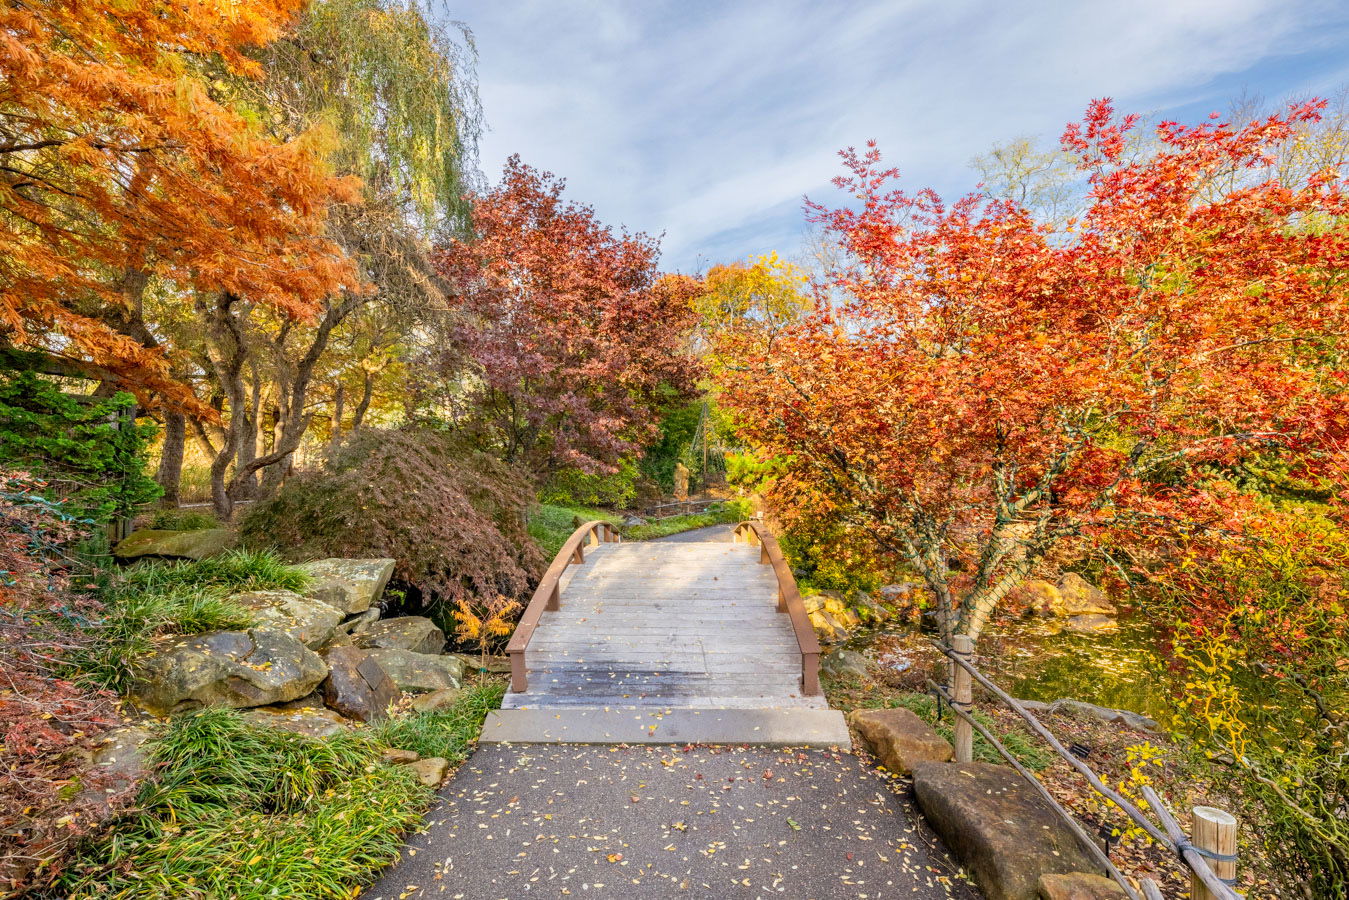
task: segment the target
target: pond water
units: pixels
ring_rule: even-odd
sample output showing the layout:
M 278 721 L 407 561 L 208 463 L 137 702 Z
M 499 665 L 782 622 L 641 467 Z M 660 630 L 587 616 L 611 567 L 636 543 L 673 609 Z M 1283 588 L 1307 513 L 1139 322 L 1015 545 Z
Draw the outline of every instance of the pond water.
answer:
M 1160 635 L 1152 625 L 1137 617 L 1121 620 L 1118 630 L 1087 635 L 1059 631 L 1056 621 L 1006 623 L 992 629 L 980 641 L 979 651 L 988 675 L 1016 698 L 1049 702 L 1062 698 L 1071 698 L 1106 707 L 1131 710 L 1164 722 L 1168 717 L 1168 693 L 1170 688 L 1163 661 Z

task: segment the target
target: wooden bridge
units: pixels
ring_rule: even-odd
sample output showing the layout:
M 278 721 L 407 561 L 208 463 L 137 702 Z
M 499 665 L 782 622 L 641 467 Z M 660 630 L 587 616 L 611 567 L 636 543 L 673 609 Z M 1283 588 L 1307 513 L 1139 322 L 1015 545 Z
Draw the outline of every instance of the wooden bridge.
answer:
M 640 743 L 734 743 L 847 746 L 849 737 L 841 714 L 829 709 L 818 684 L 819 647 L 790 570 L 771 535 L 757 522 L 742 523 L 735 529 L 735 541 L 624 543 L 606 522 L 590 522 L 576 530 L 550 566 L 508 645 L 513 682 L 500 710 L 488 717 L 483 742 Z

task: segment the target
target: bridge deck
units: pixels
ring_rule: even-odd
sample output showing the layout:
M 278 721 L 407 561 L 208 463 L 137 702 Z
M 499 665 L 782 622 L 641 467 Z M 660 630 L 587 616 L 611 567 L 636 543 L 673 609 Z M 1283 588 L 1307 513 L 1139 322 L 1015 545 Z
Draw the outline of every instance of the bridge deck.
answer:
M 504 708 L 655 707 L 666 709 L 707 709 L 828 708 L 822 697 L 802 697 L 800 651 L 788 616 L 776 611 L 776 580 L 770 567 L 759 564 L 759 548 L 746 544 L 718 542 L 680 543 L 606 543 L 586 548 L 584 563 L 570 567 L 561 580 L 561 609 L 544 613 L 525 653 L 530 686 L 526 692 L 506 694 Z

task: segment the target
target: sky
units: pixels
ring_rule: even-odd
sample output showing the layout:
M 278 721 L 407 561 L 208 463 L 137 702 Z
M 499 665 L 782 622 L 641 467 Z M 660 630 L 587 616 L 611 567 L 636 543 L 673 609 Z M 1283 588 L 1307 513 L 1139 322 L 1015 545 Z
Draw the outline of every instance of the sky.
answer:
M 447 11 L 471 29 L 478 48 L 478 77 L 488 130 L 480 144 L 481 170 L 494 183 L 510 153 L 567 179 L 567 197 L 592 205 L 603 222 L 662 236 L 664 270 L 688 272 L 774 250 L 790 258 L 800 252 L 804 234 L 803 197 L 826 203 L 846 203 L 829 181 L 841 172 L 837 151 L 875 139 L 910 191 L 929 185 L 949 199 L 975 188 L 979 177 L 968 162 L 997 143 L 1024 136 L 1054 138 L 1097 97 L 1113 97 L 1118 109 L 1198 122 L 1245 93 L 1276 100 L 1292 95 L 1326 93 L 1349 82 L 1349 0 L 776 0 L 769 2 L 625 0 L 449 0 Z

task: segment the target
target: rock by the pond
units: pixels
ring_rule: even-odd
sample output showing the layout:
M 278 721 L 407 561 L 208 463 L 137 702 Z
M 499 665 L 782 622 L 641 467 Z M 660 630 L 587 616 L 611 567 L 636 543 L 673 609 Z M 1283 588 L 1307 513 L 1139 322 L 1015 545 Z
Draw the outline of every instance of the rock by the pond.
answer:
M 257 625 L 286 632 L 312 649 L 320 648 L 333 637 L 341 621 L 342 614 L 329 605 L 287 590 L 255 591 L 234 595 L 229 599 L 253 612 Z
M 1044 579 L 1029 579 L 1017 587 L 1010 597 L 1012 604 L 1022 607 L 1043 616 L 1061 615 L 1064 605 L 1062 593 L 1056 585 Z
M 330 673 L 322 684 L 323 696 L 328 706 L 349 718 L 369 723 L 387 718 L 389 706 L 397 702 L 401 694 L 400 690 L 383 666 L 366 651 L 355 647 L 332 647 L 324 655 Z
M 446 641 L 443 631 L 427 618 L 419 616 L 404 616 L 377 621 L 353 638 L 357 646 L 373 649 L 401 649 L 420 653 L 437 654 L 444 649 Z
M 159 557 L 198 560 L 219 554 L 237 545 L 237 535 L 229 529 L 217 528 L 192 531 L 145 529 L 134 532 L 119 542 L 113 550 L 113 556 L 123 560 L 145 557 Z
M 623 516 L 621 524 L 626 527 L 633 527 L 646 525 L 649 522 L 643 517 L 631 514 Z
M 433 691 L 460 687 L 464 665 L 458 657 L 425 654 L 399 649 L 375 649 L 367 652 L 389 675 L 400 690 L 411 692 Z
M 952 763 L 924 762 L 913 767 L 913 790 L 924 816 L 974 878 L 988 900 L 1037 900 L 1042 874 L 1103 873 L 1049 804 L 1010 767 L 979 763 Z
M 1116 614 L 1117 610 L 1100 589 L 1077 574 L 1072 572 L 1063 574 L 1057 586 L 1061 599 L 1061 605 L 1056 611 L 1059 615 L 1070 616 L 1097 615 L 1107 616 Z
M 1039 897 L 1043 900 L 1118 900 L 1129 896 L 1115 881 L 1099 875 L 1084 873 L 1042 875 L 1039 882 Z
M 155 650 L 137 665 L 131 696 L 139 705 L 156 714 L 168 714 L 210 706 L 255 707 L 293 700 L 310 693 L 327 676 L 327 667 L 316 653 L 285 632 L 266 628 L 253 628 L 246 631 L 219 631 L 180 637 Z
M 437 757 L 419 759 L 408 764 L 408 768 L 415 772 L 420 783 L 428 787 L 438 787 L 444 779 L 448 768 L 448 759 Z
M 849 714 L 848 720 L 856 728 L 877 758 L 886 769 L 897 774 L 907 774 L 919 762 L 946 762 L 952 758 L 953 750 L 950 744 L 933 730 L 924 720 L 907 708 L 887 709 L 858 709 Z
M 378 601 L 394 570 L 395 559 L 348 559 L 330 558 L 307 563 L 300 567 L 315 579 L 306 594 L 349 614 L 364 612 Z
M 419 695 L 412 699 L 411 706 L 416 712 L 431 712 L 451 708 L 462 694 L 462 690 L 456 689 L 443 689 Z
M 242 714 L 249 723 L 295 733 L 314 738 L 326 738 L 349 730 L 350 722 L 336 711 L 319 707 L 293 707 L 287 705 L 259 707 L 248 710 Z
M 1078 700 L 1062 698 L 1049 705 L 1048 710 L 1053 713 L 1066 713 L 1095 719 L 1108 724 L 1122 724 L 1133 729 L 1147 732 L 1156 733 L 1160 731 L 1159 723 L 1148 717 L 1132 711 L 1098 706 Z
M 821 660 L 821 672 L 834 678 L 845 677 L 852 677 L 863 678 L 867 677 L 867 659 L 863 654 L 857 651 L 842 649 L 837 649 L 825 655 Z
M 1064 627 L 1068 631 L 1080 634 L 1091 634 L 1109 632 L 1117 630 L 1119 626 L 1115 618 L 1102 614 L 1073 615 L 1067 619 Z

